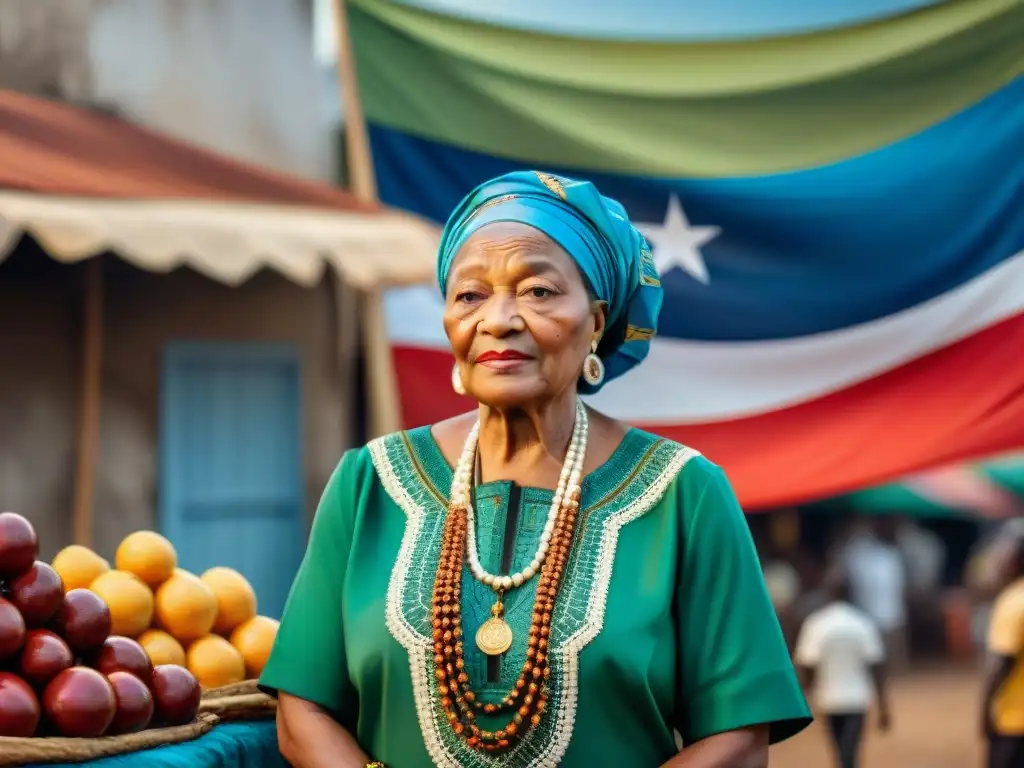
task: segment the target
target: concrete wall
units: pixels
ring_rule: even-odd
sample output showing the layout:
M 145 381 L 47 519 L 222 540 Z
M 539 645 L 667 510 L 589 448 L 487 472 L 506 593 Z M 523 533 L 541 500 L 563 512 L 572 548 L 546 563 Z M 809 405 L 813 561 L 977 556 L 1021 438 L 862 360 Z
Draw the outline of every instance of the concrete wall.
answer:
M 340 353 L 331 283 L 307 291 L 271 273 L 261 273 L 239 288 L 227 288 L 186 270 L 165 276 L 147 274 L 109 258 L 105 266 L 106 298 L 101 445 L 95 500 L 95 545 L 100 552 L 110 556 L 125 533 L 155 524 L 157 489 L 158 394 L 161 352 L 167 340 L 194 339 L 285 341 L 300 343 L 303 354 L 304 449 L 307 498 L 312 509 L 341 454 L 353 442 L 354 350 Z M 80 369 L 80 267 L 62 267 L 37 252 L 19 254 L 0 267 L 0 507 L 26 514 L 38 527 L 46 558 L 71 541 L 72 500 Z
M 0 4 L 0 86 L 115 110 L 128 119 L 238 158 L 311 178 L 333 180 L 335 176 L 335 128 L 337 93 L 313 54 L 313 0 L 36 0 L 12 0 Z

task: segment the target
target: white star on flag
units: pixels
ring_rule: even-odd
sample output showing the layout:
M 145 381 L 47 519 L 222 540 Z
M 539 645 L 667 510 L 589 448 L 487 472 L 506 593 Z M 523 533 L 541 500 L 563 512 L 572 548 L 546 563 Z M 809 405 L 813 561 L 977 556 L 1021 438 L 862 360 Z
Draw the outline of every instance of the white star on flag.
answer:
M 663 275 L 675 267 L 679 267 L 704 284 L 709 283 L 709 274 L 700 247 L 721 234 L 721 228 L 716 226 L 691 226 L 684 212 L 678 196 L 673 193 L 670 197 L 664 221 L 659 224 L 638 222 L 636 226 L 645 236 L 653 248 L 653 255 L 659 274 Z

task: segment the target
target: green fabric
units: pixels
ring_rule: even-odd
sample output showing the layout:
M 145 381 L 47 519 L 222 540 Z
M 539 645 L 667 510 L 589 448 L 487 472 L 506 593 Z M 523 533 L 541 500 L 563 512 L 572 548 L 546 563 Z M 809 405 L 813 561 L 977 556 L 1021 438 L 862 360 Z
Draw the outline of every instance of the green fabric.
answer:
M 920 131 L 977 102 L 1024 71 L 1024 6 L 1017 0 L 953 0 L 908 15 L 858 27 L 784 39 L 703 44 L 650 44 L 577 40 L 500 28 L 437 15 L 384 0 L 353 0 L 349 13 L 361 93 L 368 119 L 382 125 L 465 148 L 540 166 L 575 167 L 632 174 L 726 176 L 767 174 L 831 163 L 878 148 Z M 757 141 L 751 141 L 751 126 L 756 126 Z
M 194 741 L 171 745 L 90 761 L 85 764 L 91 768 L 288 768 L 288 764 L 280 754 L 277 744 L 276 725 L 271 719 L 257 722 L 223 723 Z M 56 764 L 50 763 L 47 768 L 58 768 L 62 766 L 83 765 L 67 763 Z M 43 764 L 33 764 L 22 768 L 43 768 Z
M 568 253 L 588 281 L 597 298 L 607 303 L 607 327 L 597 351 L 605 365 L 605 376 L 596 386 L 580 378 L 577 387 L 582 394 L 595 394 L 606 383 L 626 373 L 645 359 L 656 331 L 664 294 L 651 250 L 643 235 L 633 226 L 624 207 L 617 201 L 602 195 L 592 183 L 533 171 L 516 171 L 482 183 L 464 197 L 449 218 L 442 235 L 438 253 L 437 280 L 443 295 L 447 289 L 449 272 L 462 245 L 480 228 L 498 220 L 525 223 L 545 233 Z
M 786 738 L 809 724 L 809 711 L 796 680 L 743 515 L 722 471 L 693 451 L 633 429 L 609 461 L 584 480 L 582 521 L 552 622 L 550 710 L 513 753 L 496 760 L 468 750 L 451 732 L 437 702 L 430 647 L 428 612 L 451 472 L 427 427 L 377 440 L 367 448 L 346 454 L 321 499 L 306 556 L 296 580 L 261 685 L 317 702 L 332 711 L 369 752 L 394 768 L 524 766 L 539 755 L 553 755 L 564 768 L 604 765 L 659 766 L 675 753 L 674 728 L 690 742 L 715 733 L 770 722 L 773 740 Z M 480 555 L 485 567 L 497 570 L 511 497 L 520 496 L 512 570 L 523 568 L 535 549 L 552 492 L 495 481 L 475 489 Z M 500 666 L 500 683 L 485 682 L 485 662 L 470 640 L 465 647 L 473 687 L 486 699 L 498 698 L 516 678 L 523 661 L 535 581 L 507 596 L 508 618 L 516 640 Z M 462 606 L 468 639 L 487 616 L 494 595 L 466 573 Z M 572 733 L 567 745 L 556 734 L 559 723 Z
M 1024 458 L 1020 455 L 1014 455 L 984 462 L 978 465 L 978 469 L 987 479 L 1009 491 L 1018 495 L 1024 496 Z
M 939 518 L 974 517 L 970 511 L 952 508 L 921 495 L 906 485 L 895 483 L 866 489 L 852 493 L 843 498 L 844 505 L 851 510 L 864 515 L 880 515 L 899 514 L 922 518 Z
M 824 511 L 830 511 L 836 502 L 845 508 L 864 515 L 899 514 L 923 518 L 961 518 L 972 519 L 980 517 L 975 510 L 951 507 L 918 492 L 910 484 L 895 482 L 865 489 L 848 494 L 818 508 Z M 1024 461 L 1018 455 L 971 464 L 973 470 L 986 480 L 1012 493 L 1024 496 Z
M 423 46 L 472 64 L 571 89 L 671 98 L 752 93 L 824 81 L 873 68 L 919 50 L 943 44 L 949 39 L 993 18 L 1005 18 L 1020 0 L 953 0 L 873 23 L 784 38 L 692 43 L 622 41 L 561 36 L 492 25 L 441 14 L 392 0 L 349 0 L 355 6 Z

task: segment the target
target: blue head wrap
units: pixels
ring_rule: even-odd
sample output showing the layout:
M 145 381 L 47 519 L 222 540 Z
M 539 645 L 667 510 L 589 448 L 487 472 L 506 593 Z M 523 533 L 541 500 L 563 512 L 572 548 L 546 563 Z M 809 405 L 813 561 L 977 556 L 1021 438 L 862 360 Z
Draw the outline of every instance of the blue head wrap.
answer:
M 601 195 L 592 183 L 536 172 L 513 172 L 480 185 L 463 200 L 449 218 L 443 233 L 438 255 L 437 275 L 441 291 L 445 292 L 451 266 L 461 247 L 472 234 L 487 224 L 500 221 L 521 222 L 542 231 L 563 248 L 576 262 L 598 298 L 607 303 L 607 329 L 599 344 L 598 353 L 606 367 L 605 382 L 622 375 L 645 358 L 656 330 L 663 297 L 660 281 L 648 244 L 642 234 L 631 224 L 623 206 L 616 201 Z M 600 390 L 580 378 L 579 390 L 587 395 Z

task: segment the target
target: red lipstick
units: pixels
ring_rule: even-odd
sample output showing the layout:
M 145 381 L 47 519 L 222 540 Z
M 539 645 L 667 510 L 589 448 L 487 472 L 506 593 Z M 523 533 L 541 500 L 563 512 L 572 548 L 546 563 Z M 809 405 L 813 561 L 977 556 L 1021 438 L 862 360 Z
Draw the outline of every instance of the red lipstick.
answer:
M 494 361 L 519 361 L 531 359 L 529 356 L 514 350 L 492 351 L 484 352 L 477 356 L 475 362 L 480 363 Z
M 523 365 L 525 361 L 532 359 L 529 355 L 513 350 L 507 350 L 499 351 L 489 350 L 476 357 L 475 362 L 496 372 L 511 372 L 517 369 Z

